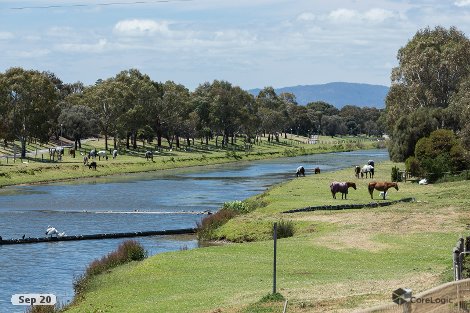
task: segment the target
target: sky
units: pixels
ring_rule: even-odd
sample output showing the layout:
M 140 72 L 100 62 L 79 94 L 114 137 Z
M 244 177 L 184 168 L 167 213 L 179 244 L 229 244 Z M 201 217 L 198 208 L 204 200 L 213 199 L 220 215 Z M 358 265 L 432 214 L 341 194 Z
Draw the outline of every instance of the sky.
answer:
M 470 0 L 395 0 L 358 0 L 354 1 L 322 0 L 102 0 L 95 1 L 85 0 L 54 1 L 50 0 L 19 1 L 0 0 L 0 73 L 14 67 L 52 72 L 67 84 L 79 81 L 91 86 L 99 79 L 107 79 L 124 70 L 135 68 L 159 82 L 171 80 L 193 90 L 200 84 L 216 80 L 225 80 L 244 89 L 260 88 L 271 86 L 276 88 L 299 85 L 322 84 L 330 82 L 356 82 L 389 86 L 391 69 L 398 65 L 396 57 L 399 49 L 407 44 L 418 30 L 439 25 L 447 28 L 453 26 L 470 37 Z

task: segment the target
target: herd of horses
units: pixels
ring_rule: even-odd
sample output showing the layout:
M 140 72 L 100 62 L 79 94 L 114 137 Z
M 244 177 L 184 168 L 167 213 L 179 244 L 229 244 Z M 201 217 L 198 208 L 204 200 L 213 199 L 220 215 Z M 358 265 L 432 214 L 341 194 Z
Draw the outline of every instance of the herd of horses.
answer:
M 381 196 L 385 199 L 387 192 L 390 188 L 394 188 L 398 191 L 399 190 L 398 183 L 394 182 L 386 182 L 388 181 L 380 182 L 376 181 L 372 181 L 368 183 L 368 191 L 372 200 L 374 190 L 380 191 Z M 330 190 L 334 199 L 336 199 L 336 194 L 341 193 L 343 199 L 347 199 L 347 196 L 349 188 L 357 189 L 356 182 L 341 182 L 335 181 L 330 184 Z M 373 160 L 369 160 L 367 164 L 361 167 L 356 165 L 354 169 L 355 177 L 357 178 L 361 177 L 362 178 L 373 178 L 375 171 L 375 165 Z M 299 166 L 296 171 L 296 177 L 305 176 L 305 169 L 303 166 Z M 314 170 L 314 174 L 319 174 L 321 169 L 317 166 Z

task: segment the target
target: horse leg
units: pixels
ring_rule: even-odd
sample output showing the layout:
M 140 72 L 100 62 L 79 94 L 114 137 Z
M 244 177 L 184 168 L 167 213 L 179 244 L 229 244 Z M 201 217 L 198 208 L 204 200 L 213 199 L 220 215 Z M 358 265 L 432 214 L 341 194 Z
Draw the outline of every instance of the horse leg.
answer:
M 373 188 L 370 188 L 369 186 L 369 192 L 370 194 L 372 200 L 373 198 Z

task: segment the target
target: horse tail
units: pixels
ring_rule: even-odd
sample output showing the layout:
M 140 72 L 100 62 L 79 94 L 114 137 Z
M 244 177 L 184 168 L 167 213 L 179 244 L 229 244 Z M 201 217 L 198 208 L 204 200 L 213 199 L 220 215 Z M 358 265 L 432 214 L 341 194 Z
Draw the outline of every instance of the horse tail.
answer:
M 370 196 L 371 194 L 371 199 L 373 199 L 373 192 L 375 185 L 374 183 L 369 183 L 368 185 L 368 189 Z

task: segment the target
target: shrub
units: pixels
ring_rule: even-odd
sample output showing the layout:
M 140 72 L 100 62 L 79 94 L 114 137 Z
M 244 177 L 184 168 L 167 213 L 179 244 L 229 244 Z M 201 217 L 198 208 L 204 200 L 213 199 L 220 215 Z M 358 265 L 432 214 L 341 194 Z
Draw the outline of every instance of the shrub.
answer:
M 145 259 L 147 256 L 147 252 L 140 243 L 135 240 L 128 240 L 121 243 L 116 250 L 104 256 L 100 259 L 96 259 L 89 264 L 84 273 L 75 280 L 74 287 L 76 294 L 79 294 L 85 290 L 89 279 L 95 275 L 98 275 L 107 271 L 117 266 L 133 261 L 139 261 Z
M 60 307 L 57 305 L 34 305 L 36 306 L 31 306 L 24 312 L 27 313 L 57 313 L 61 311 Z
M 222 208 L 222 209 L 215 213 L 207 216 L 203 218 L 201 222 L 197 222 L 197 236 L 199 240 L 209 240 L 213 239 L 215 230 L 226 223 L 231 219 L 237 215 L 237 211 L 226 208 Z
M 405 161 L 405 165 L 406 171 L 410 173 L 410 175 L 416 177 L 421 175 L 421 170 L 419 162 L 415 157 L 411 156 Z
M 392 168 L 391 179 L 393 182 L 401 182 L 402 180 L 402 178 L 400 174 L 399 168 L 396 166 L 395 166 Z
M 236 201 L 224 202 L 223 207 L 223 209 L 227 209 L 235 211 L 239 213 L 247 213 L 251 211 L 248 206 L 245 202 L 238 200 L 234 200 Z
M 277 223 L 277 239 L 291 237 L 294 235 L 295 230 L 294 223 L 291 221 L 285 221 L 281 220 L 281 221 Z

